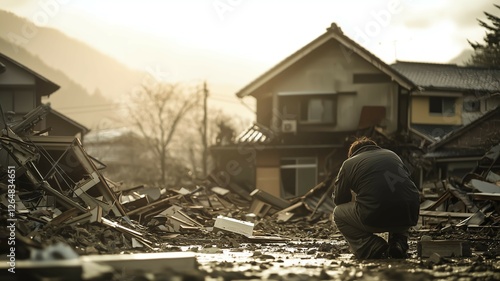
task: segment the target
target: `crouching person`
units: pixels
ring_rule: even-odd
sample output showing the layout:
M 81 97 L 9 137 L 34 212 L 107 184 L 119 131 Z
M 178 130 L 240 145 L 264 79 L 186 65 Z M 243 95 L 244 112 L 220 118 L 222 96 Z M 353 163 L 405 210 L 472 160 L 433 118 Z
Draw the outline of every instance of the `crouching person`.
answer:
M 408 230 L 418 222 L 420 197 L 418 190 L 411 179 L 408 171 L 398 155 L 391 151 L 380 147 L 371 139 L 363 137 L 351 143 L 348 154 L 348 159 L 344 161 L 335 181 L 335 185 L 333 197 L 336 206 L 333 212 L 333 218 L 337 227 L 348 243 L 355 257 L 359 259 L 378 259 L 390 257 L 400 259 L 407 258 L 408 244 Z M 374 233 L 389 232 L 388 242 Z M 355 199 L 351 200 L 354 192 Z

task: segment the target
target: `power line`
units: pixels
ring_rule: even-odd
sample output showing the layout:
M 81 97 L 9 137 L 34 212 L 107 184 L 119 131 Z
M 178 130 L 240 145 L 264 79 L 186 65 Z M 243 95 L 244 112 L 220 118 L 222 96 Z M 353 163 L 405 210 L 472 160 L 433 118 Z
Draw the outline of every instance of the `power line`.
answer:
M 104 103 L 106 104 L 102 104 L 88 105 L 79 106 L 61 107 L 57 109 L 59 110 L 74 109 L 87 108 L 102 107 L 106 107 L 113 106 L 111 107 L 118 106 L 122 106 L 122 105 L 114 103 Z
M 222 98 L 222 95 L 218 95 L 220 96 L 216 98 L 212 97 L 211 98 L 219 101 L 231 103 L 235 103 L 243 105 L 246 108 L 253 113 L 256 113 L 255 109 L 252 108 L 241 99 L 235 100 L 230 100 Z
M 64 111 L 65 114 L 82 114 L 95 112 L 108 111 L 114 111 L 122 109 L 123 108 L 102 108 L 100 109 L 87 110 L 81 111 Z

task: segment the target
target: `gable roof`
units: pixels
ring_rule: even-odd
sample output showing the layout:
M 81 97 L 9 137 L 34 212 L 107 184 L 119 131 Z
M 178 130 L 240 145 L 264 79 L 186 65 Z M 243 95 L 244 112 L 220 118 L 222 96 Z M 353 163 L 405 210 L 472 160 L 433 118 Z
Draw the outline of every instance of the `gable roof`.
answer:
M 38 87 L 38 91 L 41 96 L 48 96 L 59 89 L 61 87 L 36 72 L 18 62 L 4 54 L 0 52 L 0 59 L 4 59 L 7 60 L 13 64 L 14 64 L 34 76 Z M 6 69 L 5 65 L 1 64 L 4 66 L 4 72 Z M 0 73 L 2 73 L 1 69 L 1 65 L 0 68 Z
M 436 89 L 461 91 L 466 90 L 485 92 L 497 92 L 500 88 L 500 69 L 468 66 L 459 66 L 455 64 L 442 64 L 432 63 L 412 62 L 399 61 L 391 65 L 396 71 L 405 76 L 418 86 L 429 89 Z
M 60 119 L 65 122 L 69 125 L 73 127 L 74 129 L 82 134 L 82 137 L 87 134 L 90 130 L 90 129 L 76 121 L 61 113 L 54 109 L 50 108 L 50 110 L 49 115 L 53 115 L 56 118 Z M 50 119 L 50 116 L 46 117 Z
M 433 151 L 442 146 L 459 137 L 478 125 L 500 113 L 500 106 L 498 106 L 494 109 L 489 111 L 479 118 L 464 126 L 458 129 L 453 131 L 445 136 L 439 141 L 432 144 L 428 146 L 428 151 Z
M 332 23 L 325 33 L 315 39 L 294 53 L 283 60 L 250 83 L 236 93 L 237 97 L 241 98 L 247 96 L 252 95 L 272 79 L 293 65 L 318 48 L 331 40 L 336 40 L 345 47 L 347 52 L 355 53 L 389 76 L 406 89 L 412 89 L 415 85 L 410 80 L 393 69 L 388 65 L 366 49 L 343 34 L 342 30 L 334 23 Z

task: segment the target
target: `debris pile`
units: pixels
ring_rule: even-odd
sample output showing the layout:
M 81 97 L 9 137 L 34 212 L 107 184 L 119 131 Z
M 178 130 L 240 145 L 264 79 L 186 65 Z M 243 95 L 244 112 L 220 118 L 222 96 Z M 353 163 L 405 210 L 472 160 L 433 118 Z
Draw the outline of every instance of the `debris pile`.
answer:
M 423 199 L 420 212 L 422 231 L 434 234 L 434 241 L 420 241 L 419 246 L 419 256 L 427 257 L 433 253 L 438 253 L 444 256 L 471 256 L 470 246 L 483 253 L 484 257 L 490 258 L 498 256 L 500 249 L 498 245 L 500 222 L 500 143 L 490 149 L 478 162 L 475 168 L 461 179 L 452 178 L 439 182 L 431 182 L 422 186 L 422 195 Z M 485 243 L 490 244 L 485 247 Z
M 139 186 L 123 190 L 117 188 L 118 184 L 103 176 L 101 172 L 105 165 L 88 154 L 78 138 L 63 136 L 46 136 L 34 129 L 48 111 L 48 105 L 42 105 L 26 115 L 21 121 L 9 122 L 3 120 L 0 138 L 1 174 L 0 190 L 2 209 L 1 216 L 4 227 L 0 231 L 1 245 L 5 247 L 10 236 L 16 236 L 16 260 L 32 259 L 33 249 L 40 249 L 60 243 L 68 244 L 78 255 L 157 252 L 178 250 L 178 244 L 174 247 L 167 242 L 183 234 L 215 238 L 218 234 L 213 230 L 240 234 L 245 241 L 287 241 L 277 235 L 277 229 L 258 223 L 265 217 L 287 208 L 293 204 L 257 189 L 250 194 L 233 182 L 223 189 L 213 177 L 202 184 L 169 189 Z M 15 221 L 15 227 L 9 232 L 8 224 Z M 331 208 L 324 213 L 324 219 L 331 213 Z M 293 215 L 289 213 L 284 220 L 290 220 Z M 242 226 L 248 226 L 245 232 L 240 231 Z
M 44 136 L 33 129 L 46 113 L 43 106 L 29 113 L 22 121 L 13 124 L 3 121 L 0 137 L 1 182 L 0 189 L 2 209 L 0 215 L 3 226 L 0 230 L 1 249 L 9 258 L 8 239 L 15 236 L 15 260 L 20 261 L 18 269 L 25 267 L 47 277 L 47 269 L 40 269 L 39 259 L 48 254 L 36 251 L 52 246 L 49 256 L 69 257 L 67 264 L 56 263 L 56 267 L 63 269 L 76 268 L 81 272 L 83 267 L 104 267 L 96 271 L 103 272 L 103 277 L 116 270 L 117 264 L 132 263 L 126 259 L 143 259 L 145 264 L 155 265 L 172 259 L 160 268 L 195 270 L 194 255 L 187 256 L 182 247 L 193 247 L 196 243 L 218 252 L 222 248 L 241 248 L 242 243 L 281 243 L 286 246 L 294 243 L 291 239 L 342 239 L 332 224 L 331 216 L 334 206 L 331 200 L 333 173 L 303 196 L 287 200 L 276 197 L 259 188 L 250 192 L 233 182 L 225 185 L 217 180 L 217 171 L 212 172 L 206 181 L 176 188 L 138 186 L 120 190 L 117 183 L 103 176 L 101 172 L 105 165 L 87 153 L 79 139 L 74 137 Z M 461 181 L 453 179 L 425 185 L 422 190 L 421 223 L 413 235 L 429 237 L 412 246 L 419 257 L 454 256 L 469 256 L 472 249 L 478 251 L 482 249 L 486 258 L 499 256 L 498 243 L 485 245 L 488 238 L 498 242 L 500 183 L 500 145 L 496 145 L 486 154 L 475 169 Z M 313 242 L 306 252 L 319 258 L 333 258 L 349 253 L 347 246 L 338 244 Z M 147 253 L 153 255 L 113 258 L 110 254 Z M 463 236 L 467 229 L 467 234 L 480 232 L 476 239 Z M 71 251 L 57 247 L 61 244 L 68 245 Z M 168 252 L 180 253 L 169 257 Z M 463 243 L 464 238 L 474 243 Z M 203 280 L 199 275 L 192 280 Z M 180 259 L 185 266 L 177 265 Z M 131 265 L 130 270 L 138 268 Z M 34 276 L 24 275 L 28 279 Z

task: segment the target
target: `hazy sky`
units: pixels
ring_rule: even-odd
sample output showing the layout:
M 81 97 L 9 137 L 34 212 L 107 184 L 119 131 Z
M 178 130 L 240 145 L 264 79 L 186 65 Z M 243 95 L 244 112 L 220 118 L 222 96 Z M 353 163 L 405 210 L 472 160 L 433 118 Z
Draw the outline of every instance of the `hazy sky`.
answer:
M 348 36 L 388 63 L 400 60 L 435 62 L 447 62 L 469 47 L 467 40 L 481 41 L 485 31 L 477 23 L 477 18 L 484 19 L 483 10 L 499 15 L 500 10 L 492 6 L 499 1 L 486 0 L 258 0 L 36 0 L 0 0 L 0 7 L 44 25 L 57 28 L 71 36 L 84 41 L 130 66 L 142 70 L 148 67 L 166 67 L 178 79 L 214 79 L 220 82 L 230 80 L 241 88 L 269 68 L 323 33 L 332 22 L 336 22 Z M 229 70 L 235 65 L 248 71 L 239 73 Z M 184 59 L 180 67 L 179 58 Z

